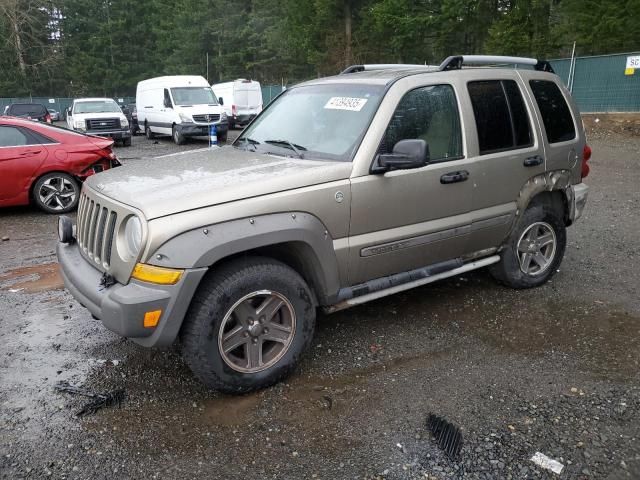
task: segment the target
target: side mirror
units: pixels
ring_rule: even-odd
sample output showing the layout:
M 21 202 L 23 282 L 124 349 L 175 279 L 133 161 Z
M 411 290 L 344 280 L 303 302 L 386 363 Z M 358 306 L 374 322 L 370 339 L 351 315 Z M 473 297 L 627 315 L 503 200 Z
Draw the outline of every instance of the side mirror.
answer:
M 371 169 L 372 173 L 383 173 L 391 170 L 419 168 L 428 164 L 429 160 L 429 150 L 427 142 L 421 139 L 407 139 L 400 141 L 395 145 L 391 154 L 382 154 L 378 155 Z
M 222 107 L 224 104 L 224 102 L 222 97 L 219 97 L 218 100 L 219 103 Z

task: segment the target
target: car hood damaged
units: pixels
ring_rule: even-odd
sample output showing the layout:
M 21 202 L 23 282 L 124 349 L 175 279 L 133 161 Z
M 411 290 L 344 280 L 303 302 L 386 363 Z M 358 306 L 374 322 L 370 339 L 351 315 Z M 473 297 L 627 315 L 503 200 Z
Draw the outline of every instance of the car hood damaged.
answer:
M 343 162 L 304 160 L 246 151 L 229 146 L 215 149 L 206 148 L 177 154 L 129 162 L 123 167 L 94 176 L 86 183 L 89 187 L 106 196 L 140 210 L 148 220 L 185 211 L 234 201 L 348 178 L 351 172 L 351 163 Z

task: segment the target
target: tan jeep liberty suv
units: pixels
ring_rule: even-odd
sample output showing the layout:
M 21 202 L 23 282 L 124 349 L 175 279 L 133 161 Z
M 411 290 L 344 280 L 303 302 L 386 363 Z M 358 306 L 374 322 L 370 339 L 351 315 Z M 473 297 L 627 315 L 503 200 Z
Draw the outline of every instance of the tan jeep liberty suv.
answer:
M 516 289 L 543 285 L 557 270 L 566 248 L 566 228 L 582 214 L 589 188 L 583 183 L 590 154 L 577 106 L 547 62 L 517 57 L 460 56 L 447 58 L 439 67 L 399 65 L 361 65 L 348 68 L 340 75 L 301 83 L 278 96 L 242 133 L 232 146 L 199 150 L 140 161 L 91 177 L 83 186 L 75 230 L 69 218 L 60 217 L 57 252 L 65 284 L 74 297 L 111 330 L 144 346 L 164 346 L 180 340 L 186 362 L 205 385 L 228 392 L 240 393 L 271 385 L 291 372 L 311 340 L 318 306 L 331 312 L 485 266 L 499 282 Z

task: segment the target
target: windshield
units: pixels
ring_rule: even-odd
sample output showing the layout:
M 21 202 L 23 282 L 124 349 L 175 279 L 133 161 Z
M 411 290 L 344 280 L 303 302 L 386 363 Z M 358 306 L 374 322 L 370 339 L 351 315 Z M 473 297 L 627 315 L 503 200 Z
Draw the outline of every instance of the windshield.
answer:
M 76 102 L 74 106 L 74 113 L 78 114 L 95 113 L 116 113 L 121 112 L 120 107 L 113 101 L 85 101 L 81 102 Z
M 202 104 L 217 105 L 218 103 L 212 89 L 209 87 L 182 87 L 180 88 L 171 88 L 171 93 L 175 104 L 181 106 L 204 105 Z
M 233 146 L 264 152 L 291 155 L 307 158 L 319 158 L 343 161 L 350 161 L 377 108 L 383 93 L 383 86 L 331 84 L 332 85 L 315 85 L 293 88 L 277 98 L 243 133 Z

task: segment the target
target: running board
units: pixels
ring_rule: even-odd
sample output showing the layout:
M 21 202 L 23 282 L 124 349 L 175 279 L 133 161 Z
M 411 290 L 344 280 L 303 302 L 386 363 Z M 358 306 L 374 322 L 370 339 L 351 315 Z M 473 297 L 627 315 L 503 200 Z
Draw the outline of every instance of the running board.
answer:
M 325 313 L 332 313 L 390 295 L 431 283 L 440 280 L 461 274 L 496 263 L 501 260 L 499 255 L 492 256 L 463 264 L 460 259 L 445 262 L 414 271 L 374 280 L 364 284 L 339 290 L 339 302 L 335 304 L 324 308 Z M 412 273 L 422 271 L 428 275 L 423 278 L 408 281 L 384 288 L 376 288 L 384 283 L 389 284 L 391 280 L 403 275 L 406 279 L 413 277 Z M 442 272 L 443 266 L 454 264 L 460 265 Z M 358 292 L 367 289 L 370 293 L 358 295 Z

